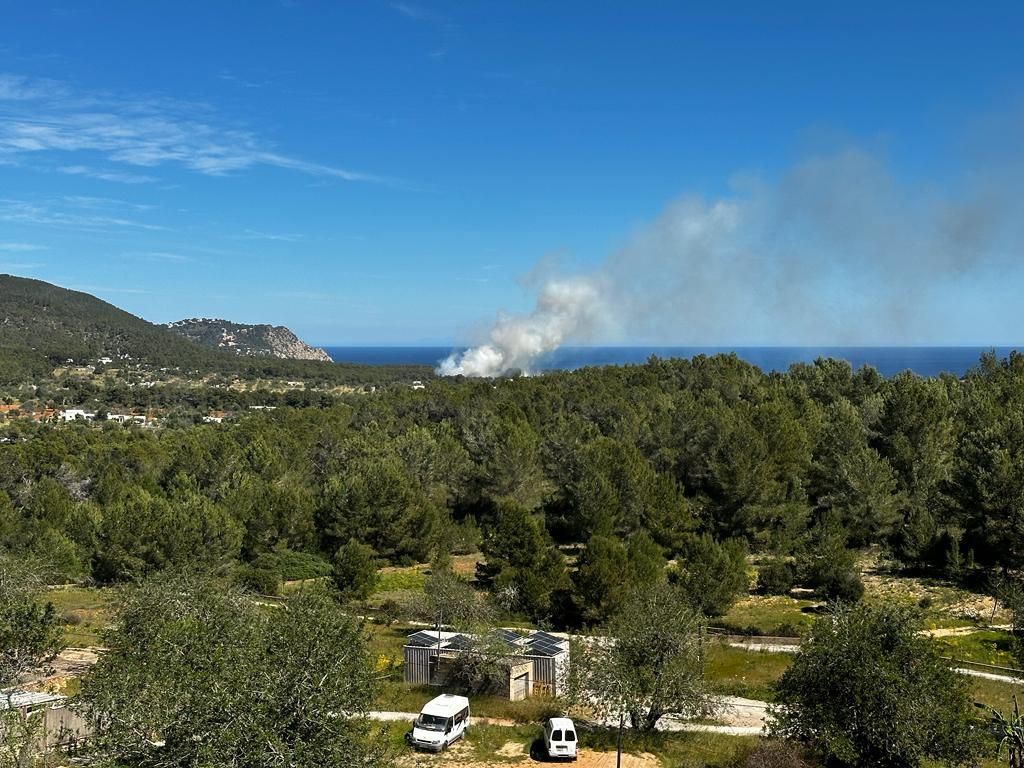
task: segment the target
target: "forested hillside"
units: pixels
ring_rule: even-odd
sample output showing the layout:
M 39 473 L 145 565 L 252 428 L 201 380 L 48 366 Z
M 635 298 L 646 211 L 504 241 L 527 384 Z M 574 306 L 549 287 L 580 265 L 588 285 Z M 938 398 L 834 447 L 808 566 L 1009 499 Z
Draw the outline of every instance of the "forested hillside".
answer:
M 56 560 L 64 575 L 112 582 L 181 564 L 220 569 L 283 549 L 331 558 L 342 546 L 367 545 L 381 564 L 424 561 L 442 552 L 483 550 L 480 583 L 511 589 L 520 612 L 561 625 L 601 622 L 626 588 L 659 577 L 671 559 L 671 577 L 700 596 L 710 614 L 745 585 L 743 555 L 749 551 L 778 556 L 767 570 L 786 590 L 794 579 L 830 594 L 856 589 L 846 565 L 848 547 L 884 545 L 909 567 L 933 569 L 955 578 L 1022 566 L 1024 530 L 1019 521 L 1024 489 L 1024 356 L 1001 361 L 986 356 L 966 378 L 922 379 L 908 373 L 890 379 L 831 360 L 795 366 L 786 374 L 766 374 L 732 356 L 665 361 L 501 381 L 441 380 L 418 392 L 406 388 L 355 396 L 332 408 L 278 409 L 220 425 L 144 430 L 119 427 L 15 425 L 0 448 L 0 546 Z
M 38 383 L 67 360 L 92 365 L 101 357 L 112 357 L 114 367 L 146 370 L 171 369 L 189 374 L 220 373 L 245 378 L 270 377 L 324 382 L 330 384 L 370 384 L 388 381 L 422 379 L 432 375 L 426 366 L 368 366 L 337 364 L 320 360 L 240 357 L 229 351 L 200 345 L 165 327 L 152 324 L 88 294 L 69 290 L 41 281 L 0 274 L 0 383 Z
M 164 328 L 156 326 L 85 293 L 64 289 L 38 280 L 0 275 L 0 345 L 4 378 L 8 379 L 20 365 L 42 374 L 68 359 L 85 362 L 106 356 L 119 359 L 123 354 L 155 365 L 196 367 L 213 365 L 220 355 L 190 342 Z

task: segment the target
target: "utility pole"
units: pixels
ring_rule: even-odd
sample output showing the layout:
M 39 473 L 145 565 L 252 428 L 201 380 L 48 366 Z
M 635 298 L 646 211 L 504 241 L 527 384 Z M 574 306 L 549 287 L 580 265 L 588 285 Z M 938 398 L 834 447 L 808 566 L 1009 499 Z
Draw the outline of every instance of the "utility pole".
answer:
M 620 718 L 617 739 L 617 747 L 616 768 L 621 768 L 622 742 L 622 736 L 624 720 L 624 712 L 620 712 Z

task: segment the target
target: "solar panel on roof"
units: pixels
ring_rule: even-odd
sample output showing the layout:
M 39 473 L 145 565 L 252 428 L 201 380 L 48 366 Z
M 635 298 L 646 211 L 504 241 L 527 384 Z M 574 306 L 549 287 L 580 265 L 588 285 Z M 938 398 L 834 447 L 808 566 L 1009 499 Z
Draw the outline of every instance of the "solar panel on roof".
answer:
M 438 640 L 436 633 L 432 633 L 425 631 L 419 631 L 407 637 L 407 644 L 409 645 L 423 647 L 429 647 L 437 644 Z
M 561 653 L 561 649 L 553 648 L 549 646 L 535 645 L 527 647 L 524 653 L 530 656 L 536 656 L 553 657 Z
M 515 632 L 504 628 L 497 628 L 493 633 L 496 637 L 504 642 L 509 646 L 519 648 L 521 643 L 522 636 Z
M 564 642 L 563 638 L 561 638 L 543 631 L 538 631 L 530 635 L 530 641 L 539 640 L 557 644 Z
M 555 656 L 565 651 L 564 646 L 560 643 L 554 643 L 539 639 L 533 640 L 526 645 L 526 654 L 546 656 Z
M 475 647 L 475 643 L 471 637 L 459 634 L 449 639 L 449 641 L 446 647 L 458 650 L 467 650 Z

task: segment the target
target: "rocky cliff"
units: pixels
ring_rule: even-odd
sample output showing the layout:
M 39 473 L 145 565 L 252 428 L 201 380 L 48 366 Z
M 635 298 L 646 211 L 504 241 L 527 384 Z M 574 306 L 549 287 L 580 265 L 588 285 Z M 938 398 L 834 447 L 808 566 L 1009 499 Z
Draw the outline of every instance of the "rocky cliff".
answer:
M 324 350 L 307 345 L 286 327 L 265 324 L 245 325 L 219 319 L 193 318 L 170 323 L 167 327 L 194 342 L 206 346 L 229 350 L 240 356 L 263 357 L 273 357 L 285 359 L 330 361 L 331 359 Z

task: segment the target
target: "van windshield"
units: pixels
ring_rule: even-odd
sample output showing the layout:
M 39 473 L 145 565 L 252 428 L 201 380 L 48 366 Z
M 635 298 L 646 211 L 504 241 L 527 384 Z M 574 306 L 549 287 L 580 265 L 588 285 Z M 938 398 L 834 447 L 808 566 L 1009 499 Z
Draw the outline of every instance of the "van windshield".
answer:
M 448 718 L 427 714 L 420 714 L 416 721 L 416 726 L 427 730 L 436 731 L 445 731 L 448 722 Z

